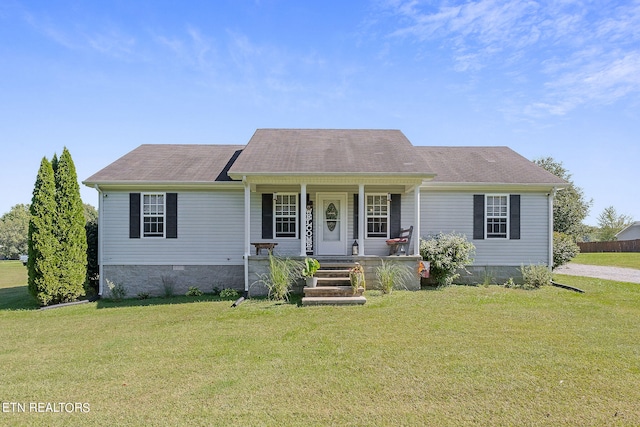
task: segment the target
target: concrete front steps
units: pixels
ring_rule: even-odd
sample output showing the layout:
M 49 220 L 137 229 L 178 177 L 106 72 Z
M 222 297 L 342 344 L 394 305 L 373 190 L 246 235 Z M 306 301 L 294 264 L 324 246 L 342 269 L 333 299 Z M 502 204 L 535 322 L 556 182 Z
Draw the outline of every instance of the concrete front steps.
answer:
M 366 303 L 366 299 L 363 295 L 364 289 L 360 287 L 354 296 L 350 282 L 349 273 L 354 264 L 350 263 L 325 263 L 321 263 L 321 269 L 316 272 L 318 283 L 315 288 L 303 287 L 304 296 L 302 300 L 302 306 L 313 305 L 361 305 Z

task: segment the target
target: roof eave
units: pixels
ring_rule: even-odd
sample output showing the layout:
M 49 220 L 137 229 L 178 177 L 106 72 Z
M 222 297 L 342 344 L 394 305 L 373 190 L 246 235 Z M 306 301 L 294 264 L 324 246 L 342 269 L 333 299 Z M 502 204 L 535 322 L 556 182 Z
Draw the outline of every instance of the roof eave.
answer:
M 120 180 L 116 181 L 111 181 L 107 180 L 103 181 L 90 181 L 88 180 L 81 183 L 86 186 L 94 188 L 96 186 L 108 188 L 129 188 L 152 187 L 183 188 L 204 188 L 225 187 L 242 186 L 242 182 L 234 180 L 232 181 L 172 181 L 136 180 L 124 181 Z
M 543 191 L 560 190 L 566 188 L 567 184 L 551 183 L 511 183 L 489 182 L 441 182 L 425 181 L 422 185 L 423 188 L 442 190 L 478 190 L 482 189 L 520 191 Z

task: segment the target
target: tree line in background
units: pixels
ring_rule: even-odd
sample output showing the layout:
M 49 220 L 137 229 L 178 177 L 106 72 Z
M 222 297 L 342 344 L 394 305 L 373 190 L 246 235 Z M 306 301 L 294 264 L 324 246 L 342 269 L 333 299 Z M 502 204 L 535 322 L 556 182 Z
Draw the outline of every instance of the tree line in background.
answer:
M 598 218 L 598 227 L 587 226 L 583 222 L 588 215 L 593 202 L 592 199 L 586 200 L 582 189 L 576 186 L 572 180 L 571 175 L 562 164 L 550 157 L 534 159 L 536 164 L 551 173 L 567 181 L 569 185 L 555 194 L 553 213 L 554 232 L 553 239 L 553 268 L 565 264 L 575 257 L 580 251 L 577 242 L 598 240 L 603 241 L 615 240 L 617 233 L 632 223 L 632 218 L 625 215 L 619 215 L 612 206 L 605 208 Z
M 597 219 L 598 227 L 589 226 L 582 223 L 588 215 L 593 202 L 592 198 L 587 201 L 581 188 L 576 186 L 571 178 L 572 176 L 561 163 L 550 157 L 533 160 L 537 165 L 568 182 L 569 186 L 565 189 L 558 191 L 555 196 L 553 213 L 554 225 L 554 231 L 570 236 L 575 242 L 586 241 L 609 241 L 616 240 L 616 234 L 633 223 L 633 218 L 627 215 L 619 214 L 613 206 L 606 207 Z

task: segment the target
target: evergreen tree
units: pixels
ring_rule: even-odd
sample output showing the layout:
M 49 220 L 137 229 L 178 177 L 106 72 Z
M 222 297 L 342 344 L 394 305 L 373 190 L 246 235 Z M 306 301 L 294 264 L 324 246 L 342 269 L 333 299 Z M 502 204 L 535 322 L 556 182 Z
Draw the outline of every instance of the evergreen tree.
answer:
M 56 193 L 54 173 L 51 163 L 44 157 L 41 162 L 34 188 L 32 202 L 30 206 L 31 217 L 29 222 L 28 237 L 28 288 L 30 292 L 43 306 L 55 301 L 59 286 L 58 257 L 60 252 L 56 232 L 55 216 L 56 208 Z
M 58 262 L 59 279 L 60 285 L 58 296 L 59 300 L 63 302 L 74 300 L 83 295 L 87 271 L 87 244 L 85 227 L 84 208 L 80 195 L 80 191 L 75 167 L 69 152 L 65 146 L 60 157 L 57 161 L 57 166 L 55 170 L 56 202 L 57 208 L 55 217 L 57 238 L 60 243 L 59 248 L 60 252 L 57 258 Z

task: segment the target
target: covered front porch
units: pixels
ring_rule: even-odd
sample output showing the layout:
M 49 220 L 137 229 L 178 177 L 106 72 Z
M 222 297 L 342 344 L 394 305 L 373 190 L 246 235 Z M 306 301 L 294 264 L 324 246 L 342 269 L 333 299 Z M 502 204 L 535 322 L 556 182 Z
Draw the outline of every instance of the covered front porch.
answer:
M 243 177 L 244 188 L 245 236 L 244 246 L 245 270 L 245 290 L 250 294 L 264 294 L 265 289 L 256 289 L 257 274 L 266 272 L 269 250 L 279 256 L 300 259 L 311 256 L 322 262 L 359 263 L 364 266 L 367 283 L 373 285 L 375 281 L 375 270 L 383 261 L 404 263 L 416 272 L 416 280 L 407 288 L 420 289 L 417 271 L 419 259 L 420 201 L 420 189 L 423 179 L 414 177 L 323 177 L 271 177 Z M 386 241 L 400 236 L 401 229 L 413 229 L 410 240 L 399 249 L 400 256 L 389 256 L 391 247 Z

